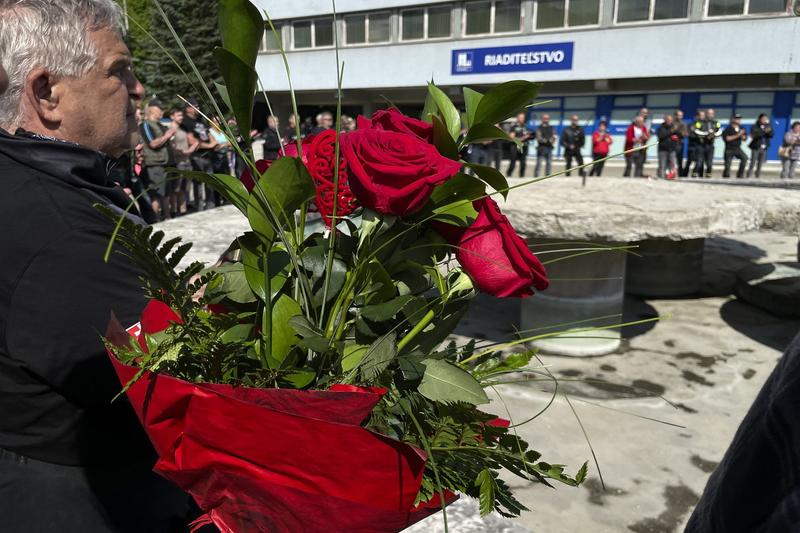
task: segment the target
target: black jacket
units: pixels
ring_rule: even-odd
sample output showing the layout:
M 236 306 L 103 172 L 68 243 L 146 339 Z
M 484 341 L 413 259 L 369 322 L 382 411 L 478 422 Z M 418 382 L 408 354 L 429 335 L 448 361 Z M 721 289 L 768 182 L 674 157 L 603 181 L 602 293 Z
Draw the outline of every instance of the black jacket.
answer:
M 657 132 L 658 140 L 658 151 L 672 152 L 677 150 L 678 141 L 673 139 L 673 135 L 677 135 L 677 128 L 675 124 L 669 125 L 662 123 Z
M 187 509 L 185 495 L 152 472 L 156 455 L 127 400 L 110 401 L 122 389 L 101 341 L 112 310 L 123 324 L 134 324 L 145 304 L 137 269 L 121 255 L 114 253 L 108 265 L 102 261 L 114 224 L 92 206 L 100 202 L 123 210 L 130 200 L 120 188 L 111 185 L 109 175 L 113 162 L 102 154 L 70 143 L 43 139 L 20 131 L 12 136 L 0 129 L 0 178 L 3 188 L 0 200 L 0 412 L 0 511 L 9 521 L 3 531 L 45 531 L 64 511 L 75 519 L 56 528 L 60 531 L 155 531 L 152 525 Z M 16 493 L 27 495 L 23 499 L 13 500 Z
M 800 335 L 789 346 L 762 388 L 739 427 L 721 462 L 711 475 L 704 492 L 686 526 L 685 533 L 779 533 L 800 531 L 800 423 L 797 414 L 800 403 Z
M 570 125 L 563 130 L 560 142 L 561 146 L 565 148 L 565 150 L 570 150 L 570 145 L 574 146 L 574 151 L 579 151 L 585 145 L 585 136 L 584 129 L 579 126 L 572 126 Z
M 763 146 L 765 150 L 769 148 L 771 140 L 774 135 L 774 130 L 770 124 L 765 125 L 756 123 L 751 127 L 751 134 L 752 140 L 749 145 L 752 150 L 759 149 Z
M 101 342 L 112 309 L 124 325 L 135 323 L 145 303 L 137 269 L 117 253 L 107 265 L 102 259 L 114 225 L 92 206 L 98 201 L 123 209 L 130 201 L 123 191 L 107 182 L 112 161 L 99 153 L 69 143 L 39 139 L 27 134 L 10 135 L 0 129 L 0 176 L 4 187 L 0 200 L 0 316 L 0 447 L 49 463 L 86 466 L 113 463 L 124 457 L 129 464 L 153 465 L 153 451 L 127 401 L 109 401 L 121 388 Z
M 264 129 L 261 135 L 264 141 L 263 152 L 263 158 L 269 161 L 273 161 L 278 158 L 279 153 L 281 149 L 281 140 L 277 131 L 268 127 Z

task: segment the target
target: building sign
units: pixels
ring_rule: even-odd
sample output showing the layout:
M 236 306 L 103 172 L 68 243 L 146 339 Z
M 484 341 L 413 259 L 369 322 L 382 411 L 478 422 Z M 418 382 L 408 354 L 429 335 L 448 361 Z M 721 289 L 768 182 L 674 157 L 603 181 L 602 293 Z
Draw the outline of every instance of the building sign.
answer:
M 479 74 L 555 70 L 572 70 L 574 43 L 570 42 L 530 45 L 452 50 L 452 75 L 469 74 Z

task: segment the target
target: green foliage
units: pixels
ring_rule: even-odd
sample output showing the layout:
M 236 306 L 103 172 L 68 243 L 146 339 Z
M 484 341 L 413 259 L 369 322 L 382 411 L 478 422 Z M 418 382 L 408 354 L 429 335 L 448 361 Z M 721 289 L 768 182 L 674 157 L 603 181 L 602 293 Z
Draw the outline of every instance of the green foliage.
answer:
M 542 85 L 521 80 L 514 80 L 495 86 L 482 97 L 475 110 L 474 123 L 480 123 L 493 124 L 501 122 L 517 113 L 533 102 Z
M 119 230 L 116 236 L 116 242 L 109 245 L 117 245 L 113 250 L 129 258 L 142 272 L 141 277 L 146 298 L 162 300 L 176 310 L 184 311 L 194 306 L 192 299 L 198 288 L 192 282 L 193 278 L 201 273 L 204 267 L 201 263 L 195 262 L 176 274 L 175 269 L 191 248 L 191 243 L 180 244 L 180 237 L 163 242 L 165 232 L 155 231 L 153 227 L 140 225 L 135 221 L 103 204 L 95 204 L 95 208 L 119 226 Z
M 483 97 L 483 94 L 464 86 L 463 90 L 466 112 L 466 127 L 471 128 L 475 123 L 475 116 L 478 105 Z
M 461 116 L 458 110 L 444 92 L 432 83 L 429 82 L 428 91 L 436 110 L 443 121 L 453 141 L 459 137 L 461 130 Z
M 177 96 L 203 98 L 204 94 L 195 78 L 189 79 L 180 71 L 191 72 L 190 68 L 173 37 L 154 5 L 154 0 L 128 0 L 129 17 L 140 24 L 130 21 L 129 46 L 134 57 L 134 70 L 144 85 L 148 97 L 158 97 L 166 103 L 183 106 Z M 208 51 L 221 44 L 217 21 L 218 0 L 158 0 L 198 69 L 202 73 L 207 87 L 214 88 L 214 82 L 223 82 L 215 57 Z M 159 46 L 164 48 L 180 64 L 179 69 Z

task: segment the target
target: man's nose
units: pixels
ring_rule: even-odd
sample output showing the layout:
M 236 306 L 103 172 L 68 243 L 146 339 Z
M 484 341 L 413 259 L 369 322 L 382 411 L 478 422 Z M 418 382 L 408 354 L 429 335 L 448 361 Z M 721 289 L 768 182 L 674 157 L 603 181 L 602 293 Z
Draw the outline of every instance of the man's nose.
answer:
M 129 90 L 129 94 L 131 98 L 136 101 L 140 101 L 144 99 L 145 89 L 143 85 L 136 76 L 132 74 L 132 79 Z

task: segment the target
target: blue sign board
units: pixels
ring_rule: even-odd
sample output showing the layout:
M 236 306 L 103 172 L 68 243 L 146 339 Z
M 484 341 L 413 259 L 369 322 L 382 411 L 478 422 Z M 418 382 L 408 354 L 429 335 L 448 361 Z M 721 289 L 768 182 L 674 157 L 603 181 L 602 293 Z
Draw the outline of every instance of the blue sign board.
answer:
M 469 49 L 452 50 L 452 74 L 456 75 L 555 70 L 572 70 L 574 43 L 569 42 L 543 44 Z

